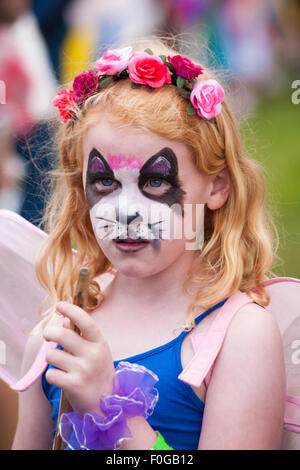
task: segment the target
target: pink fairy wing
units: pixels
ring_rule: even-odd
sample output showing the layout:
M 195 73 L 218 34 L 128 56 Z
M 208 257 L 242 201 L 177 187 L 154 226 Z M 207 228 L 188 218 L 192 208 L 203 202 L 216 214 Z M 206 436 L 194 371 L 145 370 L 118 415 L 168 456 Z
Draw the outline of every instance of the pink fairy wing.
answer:
M 54 343 L 44 342 L 32 365 L 25 375 L 21 378 L 21 367 L 26 343 L 33 329 L 42 319 L 39 313 L 41 305 L 45 297 L 46 293 L 39 283 L 35 271 L 35 263 L 38 252 L 47 234 L 30 223 L 16 213 L 0 209 L 0 339 L 0 378 L 17 391 L 24 391 L 36 380 L 40 377 L 47 365 L 45 358 L 46 349 L 58 346 Z M 99 284 L 103 290 L 113 278 L 116 271 L 112 270 L 99 277 Z M 53 321 L 60 322 L 61 318 L 54 317 Z
M 285 277 L 279 277 L 264 282 L 267 291 L 271 298 L 270 303 L 266 308 L 276 317 L 282 336 L 285 362 L 287 391 L 283 438 L 282 445 L 282 449 L 300 449 L 300 279 Z
M 0 378 L 10 385 L 17 381 L 20 377 L 22 360 L 27 339 L 32 329 L 42 319 L 39 315 L 39 309 L 45 294 L 36 277 L 34 266 L 35 258 L 41 244 L 45 238 L 46 234 L 15 213 L 1 209 L 0 214 L 0 339 Z
M 286 371 L 287 375 L 287 394 L 300 397 L 300 279 L 285 277 L 279 277 L 277 278 L 268 280 L 264 282 L 267 291 L 270 295 L 270 302 L 266 309 L 272 313 L 276 319 L 282 335 L 284 351 Z

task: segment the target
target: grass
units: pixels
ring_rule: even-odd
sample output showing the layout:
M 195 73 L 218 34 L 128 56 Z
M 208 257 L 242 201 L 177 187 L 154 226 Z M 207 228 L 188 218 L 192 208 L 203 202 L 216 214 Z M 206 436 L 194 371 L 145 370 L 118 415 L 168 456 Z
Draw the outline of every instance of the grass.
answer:
M 278 254 L 281 259 L 281 265 L 276 264 L 273 269 L 278 276 L 300 277 L 300 150 L 299 141 L 300 119 L 300 105 L 293 104 L 291 100 L 291 94 L 262 99 L 254 114 L 249 121 L 251 132 L 246 127 L 243 133 L 246 147 L 251 155 L 253 157 L 262 163 L 265 170 L 269 199 L 276 208 L 275 219 L 280 238 L 280 245 Z M 255 141 L 252 140 L 255 135 Z

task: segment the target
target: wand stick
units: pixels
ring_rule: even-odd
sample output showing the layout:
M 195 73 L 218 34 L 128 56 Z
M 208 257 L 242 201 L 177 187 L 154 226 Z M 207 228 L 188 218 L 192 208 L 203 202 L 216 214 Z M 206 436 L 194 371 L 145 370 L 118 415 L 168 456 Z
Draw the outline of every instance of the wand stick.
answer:
M 84 267 L 80 269 L 80 270 L 73 301 L 73 304 L 78 306 L 83 309 L 87 301 L 88 295 L 88 288 L 89 278 L 90 272 L 88 268 Z M 62 389 L 61 394 L 58 416 L 55 435 L 52 450 L 65 450 L 66 444 L 59 433 L 59 424 L 62 413 L 69 412 L 73 409 L 72 408 L 67 399 L 63 390 Z M 70 321 L 70 329 L 80 334 L 80 330 Z

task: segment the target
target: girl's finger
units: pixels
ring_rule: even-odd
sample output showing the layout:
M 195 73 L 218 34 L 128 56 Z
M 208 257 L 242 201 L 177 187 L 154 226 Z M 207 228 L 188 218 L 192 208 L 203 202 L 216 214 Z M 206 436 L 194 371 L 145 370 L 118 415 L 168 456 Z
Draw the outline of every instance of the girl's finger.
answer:
M 66 328 L 53 326 L 49 325 L 44 329 L 43 336 L 47 341 L 52 341 L 59 344 L 63 349 L 76 356 L 82 355 L 84 346 L 83 342 L 86 341 L 78 335 L 78 334 L 71 330 Z
M 87 340 L 93 342 L 97 342 L 102 339 L 102 336 L 99 328 L 90 315 L 85 312 L 84 310 L 77 306 L 66 302 L 59 302 L 56 307 L 57 311 L 63 315 L 68 317 L 72 322 L 72 323 L 78 327 L 83 337 Z
M 47 381 L 50 385 L 54 385 L 64 390 L 67 390 L 69 385 L 69 375 L 67 372 L 57 369 L 49 368 L 51 369 L 48 369 L 45 375 L 45 377 Z
M 70 320 L 66 317 L 64 317 L 63 322 L 63 327 L 66 328 L 70 328 Z
M 74 356 L 70 355 L 70 354 L 63 350 L 57 349 L 52 349 L 47 351 L 46 356 L 46 361 L 53 366 L 57 368 L 66 372 L 69 372 L 70 370 L 74 370 L 74 365 L 75 363 Z

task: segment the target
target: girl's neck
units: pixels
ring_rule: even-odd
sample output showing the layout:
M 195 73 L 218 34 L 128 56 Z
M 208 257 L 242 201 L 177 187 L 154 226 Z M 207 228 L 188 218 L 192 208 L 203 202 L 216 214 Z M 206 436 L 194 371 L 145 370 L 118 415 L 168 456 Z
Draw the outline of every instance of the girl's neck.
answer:
M 140 278 L 136 277 L 132 278 L 124 275 L 118 271 L 115 278 L 109 287 L 109 295 L 117 298 L 126 297 L 128 303 L 136 304 L 142 302 L 146 303 L 151 302 L 153 306 L 156 303 L 160 304 L 165 298 L 169 301 L 173 298 L 175 299 L 179 297 L 185 296 L 183 289 L 183 282 L 187 279 L 189 270 L 195 257 L 195 252 L 187 251 L 184 255 L 167 268 L 159 273 L 149 276 Z M 191 300 L 190 295 L 188 300 Z

